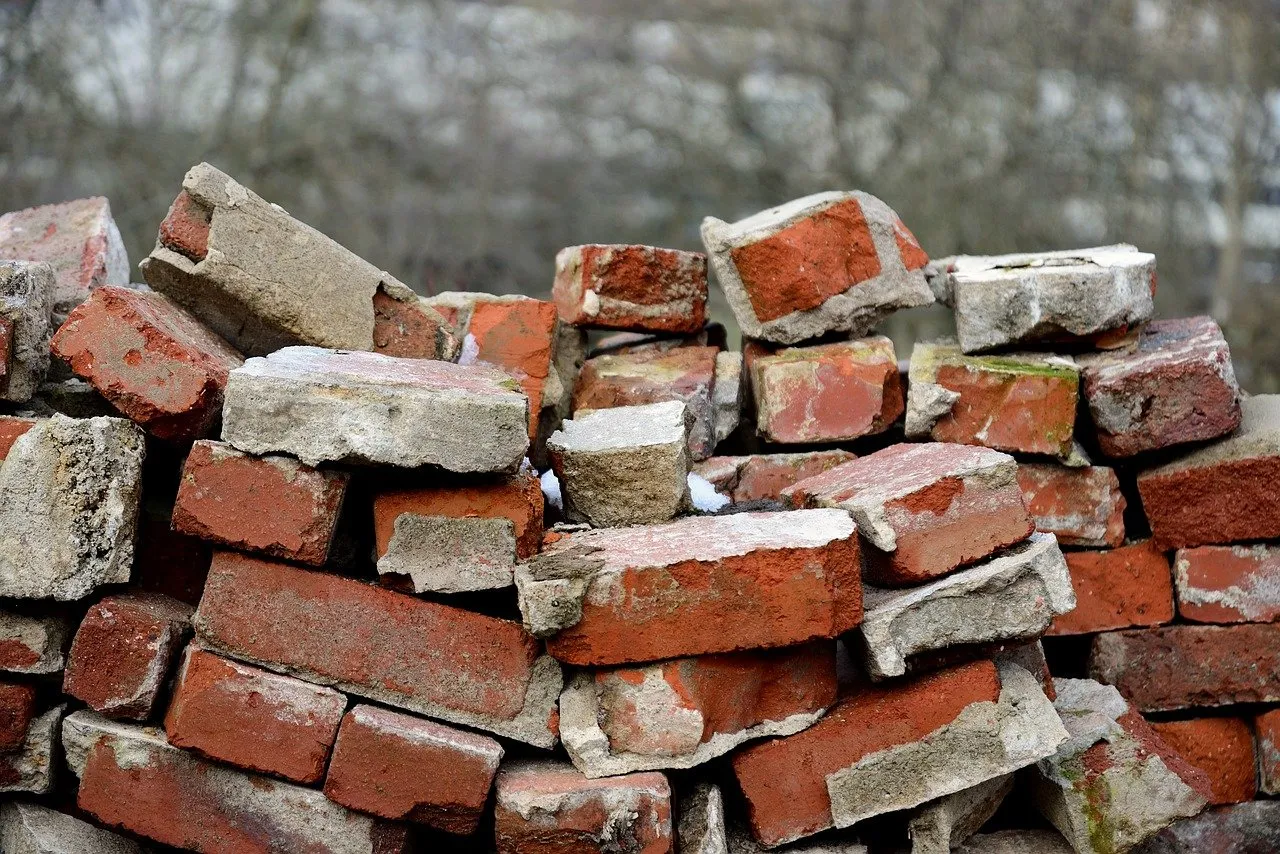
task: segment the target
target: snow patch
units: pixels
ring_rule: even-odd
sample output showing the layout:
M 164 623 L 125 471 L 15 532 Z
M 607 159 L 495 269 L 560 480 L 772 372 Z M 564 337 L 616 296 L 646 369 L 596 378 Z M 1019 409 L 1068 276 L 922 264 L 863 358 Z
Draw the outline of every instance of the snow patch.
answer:
M 714 486 L 705 478 L 691 471 L 687 476 L 691 500 L 696 509 L 703 512 L 713 513 L 718 511 L 730 503 L 730 499 L 716 491 Z
M 549 469 L 540 476 L 541 489 L 547 502 L 558 510 L 563 510 L 563 505 L 560 484 L 553 470 Z

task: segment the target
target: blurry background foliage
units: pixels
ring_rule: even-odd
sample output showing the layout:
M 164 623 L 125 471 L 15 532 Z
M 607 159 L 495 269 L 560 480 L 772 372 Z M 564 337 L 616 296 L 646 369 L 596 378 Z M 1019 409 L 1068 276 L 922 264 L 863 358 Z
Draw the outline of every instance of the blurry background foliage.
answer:
M 889 201 L 934 257 L 1129 242 L 1158 254 L 1161 314 L 1211 313 L 1226 326 L 1242 383 L 1255 393 L 1280 387 L 1280 129 L 1280 0 L 533 0 L 512 3 L 417 0 L 0 0 L 0 211 L 91 194 L 108 195 L 134 262 L 144 256 L 188 166 L 205 159 L 424 293 L 456 288 L 546 295 L 557 249 L 583 242 L 631 242 L 699 249 L 698 224 L 708 214 L 731 220 L 790 198 L 831 188 L 863 188 Z M 909 340 L 946 331 L 947 314 L 937 308 L 896 316 L 889 327 L 905 358 Z M 717 295 L 716 317 L 729 319 Z

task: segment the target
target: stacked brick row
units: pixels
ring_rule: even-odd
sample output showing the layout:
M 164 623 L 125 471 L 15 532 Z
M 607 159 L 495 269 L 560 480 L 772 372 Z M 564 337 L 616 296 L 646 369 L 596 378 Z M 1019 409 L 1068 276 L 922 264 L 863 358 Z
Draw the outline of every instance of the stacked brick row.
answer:
M 932 263 L 889 206 L 865 193 L 821 193 L 735 222 L 705 221 L 706 254 L 641 246 L 581 245 L 559 253 L 551 300 L 452 292 L 425 298 L 204 163 L 190 170 L 134 286 L 104 199 L 2 216 L 0 285 L 0 792 L 0 851 L 401 852 L 409 851 L 616 852 L 1118 851 L 1207 837 L 1255 839 L 1280 824 L 1268 801 L 1196 816 L 1223 794 L 1253 731 L 1239 714 L 1200 719 L 1187 708 L 1247 703 L 1265 740 L 1264 702 L 1280 702 L 1280 653 L 1266 600 L 1272 499 L 1264 484 L 1274 445 L 1269 398 L 1239 399 L 1222 333 L 1208 321 L 1151 321 L 1155 260 L 1129 247 Z M 903 377 L 891 340 L 872 332 L 890 314 L 938 300 L 955 307 L 957 339 L 917 345 Z M 1040 637 L 1096 632 L 1088 679 L 1050 677 Z M 748 338 L 737 353 L 705 318 L 710 267 Z M 1229 627 L 1171 626 L 1174 552 L 1180 617 Z

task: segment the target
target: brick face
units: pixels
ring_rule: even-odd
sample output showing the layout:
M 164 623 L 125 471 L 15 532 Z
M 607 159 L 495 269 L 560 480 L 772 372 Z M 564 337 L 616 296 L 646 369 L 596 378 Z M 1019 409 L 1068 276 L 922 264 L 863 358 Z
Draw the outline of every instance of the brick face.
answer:
M 1140 626 L 1157 626 L 1173 621 L 1173 587 L 1168 559 L 1148 541 L 1110 550 L 1065 552 L 1065 556 L 1078 604 L 1074 611 L 1055 617 L 1048 631 L 1048 635 L 1067 635 L 1086 634 Z
M 1255 771 L 1255 754 L 1253 734 L 1248 722 L 1237 718 L 1223 717 L 1152 723 L 1152 728 L 1167 744 L 1190 764 L 1204 772 L 1209 779 L 1212 791 L 1211 803 L 1217 805 L 1237 803 L 1254 799 L 1258 789 Z

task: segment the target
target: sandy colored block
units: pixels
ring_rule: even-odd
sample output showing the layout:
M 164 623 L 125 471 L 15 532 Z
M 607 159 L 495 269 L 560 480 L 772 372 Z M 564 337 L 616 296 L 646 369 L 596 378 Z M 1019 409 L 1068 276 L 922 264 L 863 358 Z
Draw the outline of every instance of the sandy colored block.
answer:
M 144 849 L 135 841 L 95 826 L 71 815 L 31 803 L 11 802 L 0 806 L 0 849 L 9 854 L 145 854 Z
M 853 453 L 842 450 L 828 450 L 795 453 L 713 457 L 693 465 L 692 471 L 705 478 L 715 486 L 718 492 L 727 496 L 735 503 L 765 500 L 779 500 L 783 490 L 800 481 L 821 473 L 856 458 Z
M 72 634 L 72 628 L 65 618 L 48 616 L 38 617 L 2 610 L 0 614 L 0 671 L 29 674 L 47 674 L 62 670 L 65 658 L 64 654 Z
M 1115 548 L 1123 545 L 1125 538 L 1124 512 L 1127 502 L 1120 490 L 1119 479 L 1113 469 L 1095 466 L 1073 467 L 1051 464 L 1019 463 L 1018 480 L 1025 502 L 1038 530 L 1055 534 L 1063 546 L 1094 548 Z
M 596 328 L 691 334 L 702 329 L 705 319 L 707 296 L 707 257 L 701 253 L 639 245 L 589 244 L 564 248 L 556 254 L 552 295 L 561 319 L 566 323 Z
M 712 393 L 714 437 L 717 444 L 727 439 L 739 427 L 746 393 L 746 371 L 743 356 L 741 352 L 720 351 L 716 356 L 714 383 Z
M 1212 792 L 1210 803 L 1214 805 L 1237 803 L 1252 800 L 1258 792 L 1254 738 L 1249 722 L 1238 718 L 1224 717 L 1207 717 L 1185 720 L 1156 722 L 1151 725 L 1153 730 L 1188 763 L 1203 772 L 1209 781 Z
M 46 377 L 50 364 L 49 345 L 52 332 L 51 320 L 55 286 L 53 270 L 47 264 L 0 260 L 0 401 L 23 403 L 30 400 Z M 9 257 L 0 249 L 0 259 Z
M 1163 625 L 1173 621 L 1173 591 L 1168 558 L 1148 540 L 1109 550 L 1066 552 L 1066 560 L 1077 602 L 1075 610 L 1055 617 L 1047 635 L 1069 635 L 1090 634 L 1120 629 Z
M 1174 557 L 1174 584 L 1179 616 L 1188 621 L 1203 623 L 1280 622 L 1280 547 L 1266 544 L 1251 545 L 1209 546 L 1179 550 Z
M 28 726 L 24 740 L 17 750 L 0 755 L 0 794 L 12 792 L 24 792 L 34 794 L 47 794 L 52 791 L 56 778 L 54 765 L 58 746 L 59 727 L 66 709 L 66 705 L 60 705 L 34 717 Z

